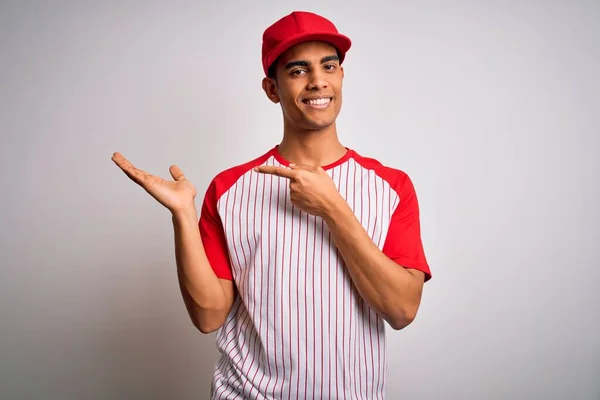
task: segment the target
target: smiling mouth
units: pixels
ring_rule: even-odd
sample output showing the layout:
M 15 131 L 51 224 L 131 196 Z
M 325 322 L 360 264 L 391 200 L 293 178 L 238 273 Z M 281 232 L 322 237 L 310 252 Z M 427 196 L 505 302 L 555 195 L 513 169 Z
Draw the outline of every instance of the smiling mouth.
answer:
M 311 107 L 316 108 L 325 108 L 329 105 L 333 98 L 329 97 L 322 97 L 324 98 L 312 99 L 308 99 L 302 100 L 303 103 Z

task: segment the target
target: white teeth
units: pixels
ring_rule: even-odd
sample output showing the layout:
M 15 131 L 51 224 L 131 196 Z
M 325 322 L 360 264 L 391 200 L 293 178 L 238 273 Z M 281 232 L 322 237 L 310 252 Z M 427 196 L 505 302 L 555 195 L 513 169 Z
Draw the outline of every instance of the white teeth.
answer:
M 328 98 L 319 98 L 321 99 L 306 100 L 307 104 L 312 105 L 324 105 L 330 102 L 330 99 Z

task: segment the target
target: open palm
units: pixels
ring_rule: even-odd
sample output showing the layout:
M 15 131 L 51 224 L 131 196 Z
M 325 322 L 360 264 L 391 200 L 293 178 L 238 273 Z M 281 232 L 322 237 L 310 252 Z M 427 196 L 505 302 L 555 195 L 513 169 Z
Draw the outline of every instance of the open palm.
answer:
M 194 199 L 197 193 L 195 188 L 190 181 L 187 180 L 179 167 L 172 165 L 169 170 L 174 181 L 167 181 L 158 176 L 152 175 L 135 167 L 121 154 L 117 152 L 112 155 L 113 162 L 132 180 L 142 187 L 159 202 L 172 212 L 175 212 L 194 204 Z

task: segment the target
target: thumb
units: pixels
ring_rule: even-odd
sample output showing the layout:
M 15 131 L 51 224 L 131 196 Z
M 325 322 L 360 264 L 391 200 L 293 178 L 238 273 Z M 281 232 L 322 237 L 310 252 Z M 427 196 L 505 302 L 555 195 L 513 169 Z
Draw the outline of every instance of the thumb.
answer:
M 178 166 L 174 165 L 172 165 L 169 170 L 170 170 L 171 175 L 175 180 L 176 181 L 181 181 L 185 179 L 185 177 L 182 171 Z

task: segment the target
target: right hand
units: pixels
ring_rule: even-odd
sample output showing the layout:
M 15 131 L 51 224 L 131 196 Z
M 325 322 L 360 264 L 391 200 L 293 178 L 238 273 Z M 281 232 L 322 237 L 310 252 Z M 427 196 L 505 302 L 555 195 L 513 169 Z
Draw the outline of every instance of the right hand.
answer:
M 167 181 L 157 176 L 148 173 L 135 167 L 119 153 L 117 152 L 113 154 L 112 159 L 118 167 L 120 167 L 128 177 L 143 188 L 159 202 L 173 213 L 178 212 L 190 207 L 194 207 L 194 200 L 197 193 L 195 188 L 190 181 L 187 180 L 179 167 L 172 165 L 169 170 L 175 181 Z

